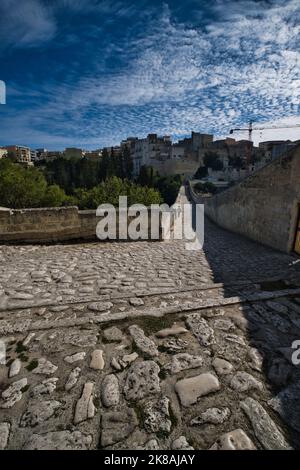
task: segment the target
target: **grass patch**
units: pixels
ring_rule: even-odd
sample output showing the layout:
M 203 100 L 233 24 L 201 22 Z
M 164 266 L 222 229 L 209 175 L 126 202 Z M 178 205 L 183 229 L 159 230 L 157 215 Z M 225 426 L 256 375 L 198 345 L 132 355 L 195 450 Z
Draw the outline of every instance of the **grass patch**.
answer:
M 153 334 L 162 329 L 169 328 L 173 325 L 174 321 L 174 317 L 171 315 L 167 315 L 162 317 L 157 317 L 147 316 L 136 319 L 135 323 L 139 325 L 144 331 L 146 335 L 150 335 Z
M 19 354 L 28 350 L 26 346 L 23 345 L 21 341 L 18 341 L 16 347 L 16 353 Z
M 18 358 L 23 362 L 28 362 L 29 359 L 28 356 L 23 353 L 22 353 L 18 355 Z
M 29 371 L 31 371 L 35 369 L 36 367 L 37 369 L 38 364 L 38 360 L 35 359 L 31 361 L 26 368 Z

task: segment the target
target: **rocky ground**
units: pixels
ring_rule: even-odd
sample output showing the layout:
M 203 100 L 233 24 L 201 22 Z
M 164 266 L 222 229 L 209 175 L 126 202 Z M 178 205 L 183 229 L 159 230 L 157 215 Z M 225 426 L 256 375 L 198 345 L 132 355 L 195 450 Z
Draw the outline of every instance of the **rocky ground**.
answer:
M 0 449 L 281 449 L 300 448 L 300 367 L 292 362 L 292 343 L 300 338 L 300 277 L 297 259 L 262 247 L 207 223 L 206 244 L 201 252 L 186 251 L 183 242 L 125 243 L 46 246 L 0 247 L 0 337 L 6 348 L 6 360 L 0 367 Z

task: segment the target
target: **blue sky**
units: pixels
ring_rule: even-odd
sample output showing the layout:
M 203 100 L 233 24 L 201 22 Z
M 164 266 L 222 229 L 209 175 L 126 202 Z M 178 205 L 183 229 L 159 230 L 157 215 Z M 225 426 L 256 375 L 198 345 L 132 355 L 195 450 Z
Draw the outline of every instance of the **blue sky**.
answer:
M 188 134 L 192 130 L 213 133 L 217 136 L 227 136 L 230 128 L 246 124 L 252 118 L 256 124 L 300 123 L 300 0 L 174 0 L 170 1 L 50 0 L 0 0 L 0 79 L 7 83 L 7 105 L 0 105 L 0 145 L 15 143 L 52 149 L 74 146 L 94 148 L 116 144 L 127 136 L 143 136 L 150 132 L 172 135 L 175 140 Z M 300 138 L 299 130 L 254 133 L 255 141 L 271 138 Z

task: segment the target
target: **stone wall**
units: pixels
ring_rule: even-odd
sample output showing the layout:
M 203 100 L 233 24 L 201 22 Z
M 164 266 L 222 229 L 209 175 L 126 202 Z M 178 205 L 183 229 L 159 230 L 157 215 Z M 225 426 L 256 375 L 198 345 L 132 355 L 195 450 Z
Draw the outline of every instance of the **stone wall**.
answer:
M 272 162 L 237 185 L 210 198 L 205 198 L 205 212 L 208 217 L 222 227 L 246 236 L 256 241 L 282 251 L 289 252 L 293 251 L 296 227 L 300 202 L 300 147 L 298 146 L 285 155 Z M 195 202 L 204 202 L 200 200 L 191 189 L 191 195 Z
M 25 209 L 16 210 L 4 208 L 0 208 L 0 243 L 14 242 L 19 243 L 48 243 L 72 240 L 98 240 L 96 236 L 96 227 L 101 218 L 96 216 L 96 211 L 92 210 L 79 211 L 77 207 L 62 207 L 60 208 L 47 208 Z M 159 224 L 159 241 L 163 238 L 161 223 Z M 149 233 L 151 229 L 151 219 L 149 214 Z M 128 224 L 129 224 L 134 217 L 128 217 Z M 117 224 L 118 222 L 118 212 L 117 214 Z

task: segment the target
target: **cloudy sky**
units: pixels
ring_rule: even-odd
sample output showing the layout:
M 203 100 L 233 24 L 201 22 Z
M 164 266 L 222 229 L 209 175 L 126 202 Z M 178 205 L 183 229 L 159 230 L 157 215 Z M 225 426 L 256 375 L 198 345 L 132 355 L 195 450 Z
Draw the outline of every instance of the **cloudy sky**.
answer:
M 172 135 L 175 140 L 189 134 L 191 130 L 213 133 L 219 137 L 228 135 L 231 127 L 242 127 L 252 118 L 256 126 L 300 123 L 300 0 L 175 0 L 169 1 L 151 0 L 0 0 L 0 78 L 7 83 L 7 105 L 0 105 L 0 145 L 15 143 L 52 149 L 74 146 L 92 148 L 115 144 L 127 136 L 143 136 L 150 132 Z M 271 138 L 300 138 L 300 129 L 254 132 L 254 142 Z M 246 132 L 236 137 L 248 137 Z

